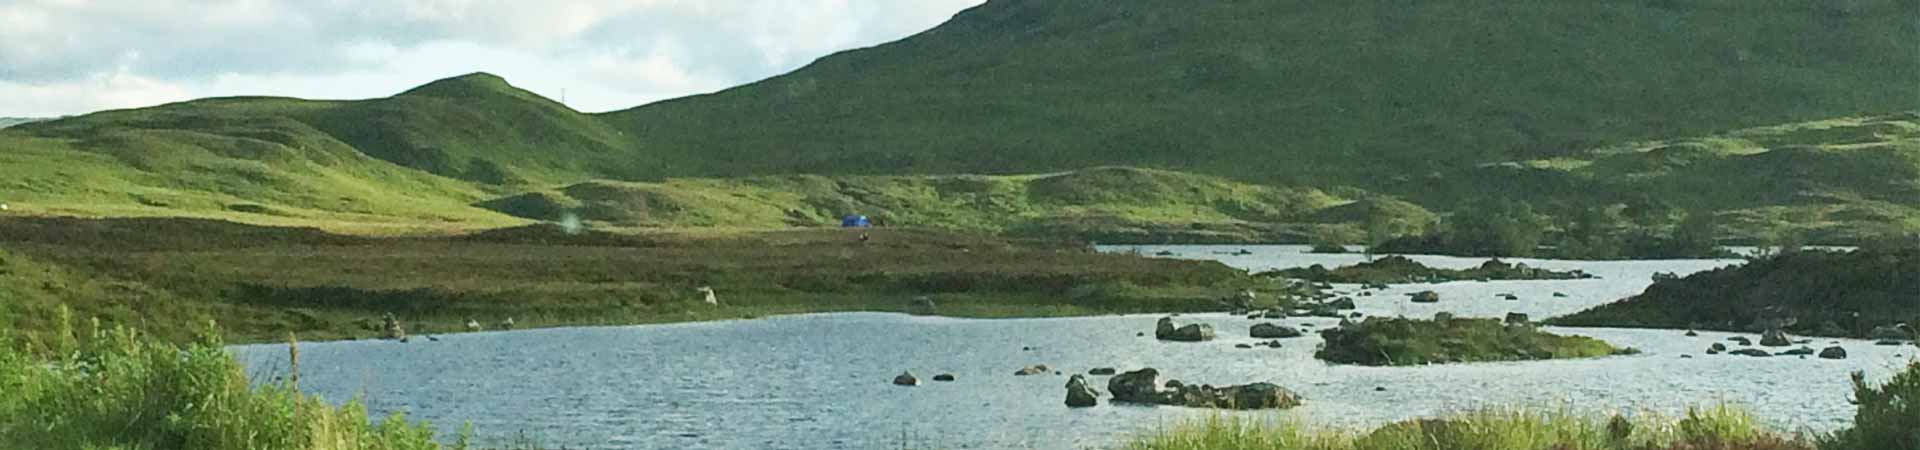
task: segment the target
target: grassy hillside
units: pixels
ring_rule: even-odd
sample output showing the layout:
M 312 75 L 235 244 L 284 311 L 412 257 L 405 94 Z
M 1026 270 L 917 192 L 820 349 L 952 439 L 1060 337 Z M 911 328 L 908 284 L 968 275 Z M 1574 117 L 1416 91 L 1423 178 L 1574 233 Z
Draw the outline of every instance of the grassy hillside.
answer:
M 170 337 L 185 337 L 216 317 L 230 338 L 248 341 L 283 338 L 288 330 L 315 339 L 375 336 L 381 314 L 394 313 L 417 335 L 458 331 L 469 318 L 491 325 L 511 317 L 522 327 L 728 319 L 784 313 L 839 311 L 904 311 L 916 296 L 936 300 L 941 315 L 993 317 L 1206 310 L 1219 307 L 1215 299 L 1250 288 L 1276 298 L 1285 284 L 1256 278 L 1221 264 L 1095 253 L 1083 246 L 990 238 L 910 228 L 874 229 L 866 242 L 843 230 L 661 232 L 616 234 L 592 229 L 570 234 L 555 226 L 516 227 L 448 237 L 356 237 L 300 228 L 254 226 L 207 220 L 0 218 L 0 296 L 0 328 L 31 339 L 55 330 L 60 305 L 72 308 L 75 316 L 134 326 Z M 717 291 L 722 306 L 705 305 L 695 290 L 706 285 Z
M 1723 237 L 1750 242 L 1790 233 L 1818 242 L 1855 242 L 1893 230 L 1920 230 L 1920 113 L 1920 95 L 1920 4 L 1910 0 L 1555 1 L 1514 4 L 1480 1 L 1224 2 L 995 0 L 961 13 L 945 25 L 899 42 L 829 56 L 792 73 L 729 90 L 605 114 L 582 114 L 483 73 L 442 80 L 387 98 L 354 101 L 218 98 L 39 122 L 0 130 L 0 200 L 27 214 L 102 216 L 186 216 L 391 233 L 513 226 L 565 212 L 627 225 L 757 227 L 820 223 L 851 209 L 917 225 L 1034 235 L 1073 235 L 1104 240 L 1297 240 L 1329 223 L 1359 223 L 1369 210 L 1395 210 L 1410 218 L 1490 199 L 1521 200 L 1561 221 L 1594 209 L 1650 211 L 1635 227 L 1666 229 L 1680 210 L 1714 212 Z M 1112 166 L 1156 168 L 1138 171 L 1084 170 Z
M 0 117 L 0 128 L 5 128 L 21 124 L 34 122 L 36 121 L 45 120 L 46 119 L 32 118 L 4 117 Z
M 1775 0 L 1489 2 L 1485 1 L 1212 2 L 1072 0 L 1054 1 L 995 0 L 961 13 L 948 23 L 903 41 L 826 57 L 799 71 L 723 92 L 649 105 L 608 115 L 607 120 L 647 137 L 661 152 L 703 156 L 705 173 L 1019 173 L 1115 164 L 1171 168 L 1259 181 L 1370 184 L 1499 161 L 1555 156 L 1622 141 L 1696 135 L 1720 130 L 1919 107 L 1920 5 L 1908 0 L 1815 1 Z
M 622 227 L 710 227 L 765 228 L 835 226 L 845 214 L 866 214 L 885 226 L 932 227 L 995 234 L 1027 236 L 1072 236 L 1114 242 L 1260 241 L 1301 242 L 1321 230 L 1346 230 L 1353 222 L 1319 213 L 1352 204 L 1354 200 L 1313 189 L 1271 187 L 1234 182 L 1220 178 L 1156 170 L 1110 167 L 1042 175 L 1000 176 L 768 176 L 731 179 L 675 179 L 653 183 L 590 181 L 550 191 L 529 192 L 481 203 L 485 207 L 528 219 L 559 221 L 567 217 Z M 1432 215 L 1416 206 L 1395 213 L 1419 218 Z

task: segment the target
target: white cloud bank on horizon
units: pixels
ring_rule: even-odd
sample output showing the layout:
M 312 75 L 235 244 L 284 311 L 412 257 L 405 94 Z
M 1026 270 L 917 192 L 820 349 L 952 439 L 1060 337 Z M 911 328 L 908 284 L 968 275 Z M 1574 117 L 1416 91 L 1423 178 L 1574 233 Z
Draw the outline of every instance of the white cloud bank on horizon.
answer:
M 984 0 L 552 0 L 541 2 L 498 0 L 12 0 L 0 5 L 0 116 L 53 116 L 141 106 L 212 96 L 267 95 L 325 99 L 381 98 L 436 79 L 482 71 L 498 74 L 520 87 L 558 99 L 564 91 L 568 105 L 584 111 L 606 111 L 726 88 L 786 72 L 835 51 L 884 43 L 923 31 Z

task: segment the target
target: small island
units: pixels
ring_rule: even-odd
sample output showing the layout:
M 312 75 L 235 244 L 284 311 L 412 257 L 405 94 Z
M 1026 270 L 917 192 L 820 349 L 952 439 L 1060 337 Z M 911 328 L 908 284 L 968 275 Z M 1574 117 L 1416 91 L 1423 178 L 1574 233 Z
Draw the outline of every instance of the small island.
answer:
M 1920 304 L 1913 295 L 1920 290 L 1920 242 L 1887 242 L 1878 247 L 1846 252 L 1809 250 L 1790 252 L 1752 260 L 1744 265 L 1729 266 L 1684 276 L 1656 276 L 1656 282 L 1639 295 L 1552 320 L 1551 324 L 1565 326 L 1642 328 L 1681 328 L 1744 332 L 1782 331 L 1795 335 L 1900 341 L 1908 335 L 1902 325 L 1920 323 Z
M 1326 341 L 1323 348 L 1314 354 L 1317 358 L 1334 363 L 1373 366 L 1407 366 L 1440 363 L 1511 361 L 1599 357 L 1638 353 L 1632 349 L 1619 349 L 1604 341 L 1588 337 L 1556 335 L 1544 332 L 1524 323 L 1503 322 L 1495 319 L 1457 319 L 1441 317 L 1436 320 L 1421 320 L 1377 317 L 1320 332 Z
M 1266 275 L 1329 283 L 1357 283 L 1370 284 L 1436 282 L 1471 280 L 1550 280 L 1587 279 L 1595 277 L 1580 270 L 1562 272 L 1530 267 L 1523 263 L 1511 264 L 1493 258 L 1475 268 L 1462 270 L 1433 268 L 1403 256 L 1388 256 L 1373 261 L 1331 269 L 1318 264 L 1304 268 L 1293 268 L 1262 273 Z

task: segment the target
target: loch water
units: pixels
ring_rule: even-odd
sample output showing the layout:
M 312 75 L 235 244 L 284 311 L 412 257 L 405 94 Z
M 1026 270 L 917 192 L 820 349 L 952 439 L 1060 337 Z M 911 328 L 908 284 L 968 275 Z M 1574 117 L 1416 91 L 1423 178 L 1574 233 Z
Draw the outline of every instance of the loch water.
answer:
M 1212 323 L 1221 339 L 1205 343 L 1171 343 L 1152 340 L 1153 315 L 1039 319 L 976 320 L 874 313 L 843 313 L 684 324 L 507 331 L 440 336 L 440 341 L 302 343 L 302 390 L 339 402 L 361 397 L 376 417 L 403 410 L 414 420 L 429 420 L 450 433 L 470 422 L 483 442 L 523 435 L 552 448 L 631 449 L 1110 448 L 1135 435 L 1218 414 L 1340 427 L 1370 426 L 1410 418 L 1496 407 L 1526 407 L 1589 414 L 1681 414 L 1688 405 L 1735 404 L 1783 430 L 1827 431 L 1850 422 L 1848 372 L 1864 371 L 1875 380 L 1888 378 L 1920 348 L 1882 347 L 1864 341 L 1819 339 L 1811 347 L 1843 346 L 1852 356 L 1847 360 L 1705 356 L 1702 350 L 1732 334 L 1711 332 L 1686 338 L 1681 330 L 1550 328 L 1555 333 L 1591 336 L 1643 350 L 1644 354 L 1596 359 L 1382 368 L 1330 365 L 1311 357 L 1319 338 L 1310 331 L 1335 326 L 1336 319 L 1296 318 L 1278 321 L 1311 332 L 1275 348 L 1237 349 L 1253 320 L 1222 314 L 1188 314 L 1178 320 Z M 1404 285 L 1356 301 L 1365 315 L 1424 317 L 1443 311 L 1470 317 L 1499 317 L 1519 311 L 1537 319 L 1569 313 L 1641 292 L 1654 272 L 1690 273 L 1733 264 L 1738 260 L 1568 261 L 1509 259 L 1535 267 L 1584 270 L 1601 278 L 1587 280 L 1476 282 Z M 1268 381 L 1293 389 L 1307 398 L 1304 406 L 1292 410 L 1234 412 L 1106 404 L 1080 410 L 1063 406 L 1065 375 L 1013 376 L 1014 370 L 1042 363 L 1070 375 L 1103 366 L 1126 370 L 1154 366 L 1167 378 L 1218 385 Z M 1215 260 L 1250 270 L 1356 263 L 1360 255 L 1307 255 L 1300 246 L 1115 246 L 1101 250 Z M 286 370 L 285 345 L 250 345 L 231 349 L 263 383 Z M 1429 266 L 1474 267 L 1485 259 L 1413 256 Z M 1433 289 L 1444 297 L 1439 304 L 1410 304 L 1404 293 Z M 904 370 L 923 379 L 918 387 L 895 387 L 889 381 Z M 930 381 L 941 372 L 956 375 L 954 382 Z M 1088 378 L 1103 391 L 1107 376 Z

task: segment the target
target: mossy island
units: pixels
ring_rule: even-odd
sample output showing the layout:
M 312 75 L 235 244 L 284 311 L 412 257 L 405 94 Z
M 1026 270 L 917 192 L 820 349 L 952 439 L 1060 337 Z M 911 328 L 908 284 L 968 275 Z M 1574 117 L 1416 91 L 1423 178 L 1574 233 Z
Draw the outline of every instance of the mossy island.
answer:
M 1473 280 L 1554 280 L 1587 279 L 1596 277 L 1579 270 L 1561 271 L 1530 267 L 1524 263 L 1511 264 L 1497 259 L 1490 259 L 1478 267 L 1469 269 L 1447 269 L 1430 267 L 1406 257 L 1397 255 L 1385 257 L 1351 266 L 1345 266 L 1333 269 L 1317 264 L 1304 268 L 1294 268 L 1268 272 L 1262 275 L 1276 276 L 1328 283 L 1349 283 L 1372 284 L 1438 282 Z
M 1333 363 L 1372 366 L 1408 366 L 1438 363 L 1453 363 L 1588 358 L 1639 353 L 1635 350 L 1618 348 L 1602 340 L 1580 336 L 1564 336 L 1547 333 L 1523 322 L 1488 319 L 1461 319 L 1442 317 L 1431 320 L 1376 317 L 1321 332 L 1326 342 L 1315 357 Z

